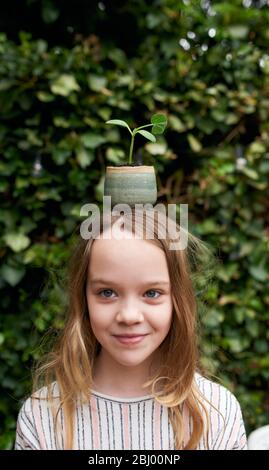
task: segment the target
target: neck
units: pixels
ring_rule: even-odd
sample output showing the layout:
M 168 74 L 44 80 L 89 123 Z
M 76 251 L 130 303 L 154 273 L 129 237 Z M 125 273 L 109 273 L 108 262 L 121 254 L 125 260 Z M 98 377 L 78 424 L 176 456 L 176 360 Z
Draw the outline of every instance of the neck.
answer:
M 93 389 L 100 392 L 108 395 L 117 396 L 128 398 L 151 394 L 151 390 L 147 387 L 143 387 L 144 383 L 148 380 L 156 369 L 156 368 L 151 367 L 152 362 L 152 358 L 147 359 L 144 363 L 133 366 L 126 366 L 118 363 L 110 356 L 101 350 L 101 351 L 95 362 L 93 377 L 94 381 L 93 385 Z

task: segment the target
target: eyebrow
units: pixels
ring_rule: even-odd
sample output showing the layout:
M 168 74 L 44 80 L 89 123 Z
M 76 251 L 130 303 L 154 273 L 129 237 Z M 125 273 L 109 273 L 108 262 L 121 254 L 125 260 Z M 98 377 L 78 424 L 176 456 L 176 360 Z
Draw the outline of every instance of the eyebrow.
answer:
M 117 286 L 117 283 L 113 281 L 101 279 L 93 279 L 89 281 L 91 285 L 92 284 L 98 284 L 113 285 Z M 163 281 L 158 280 L 154 281 L 151 281 L 143 283 L 141 283 L 145 286 L 150 285 L 169 285 L 170 283 L 166 281 Z

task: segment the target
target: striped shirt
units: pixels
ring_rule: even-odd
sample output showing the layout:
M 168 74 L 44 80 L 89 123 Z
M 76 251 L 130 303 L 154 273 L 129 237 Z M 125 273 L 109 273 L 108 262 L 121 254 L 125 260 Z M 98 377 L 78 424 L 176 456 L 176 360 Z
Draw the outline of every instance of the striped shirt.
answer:
M 92 391 L 88 403 L 81 403 L 77 402 L 75 412 L 74 449 L 93 450 L 120 450 L 124 449 L 143 450 L 162 450 L 175 449 L 173 440 L 173 430 L 168 418 L 168 408 L 158 403 L 151 395 L 135 398 L 118 398 Z M 224 387 L 195 373 L 195 379 L 200 390 L 213 407 L 204 400 L 209 416 L 209 433 L 208 437 L 209 449 L 216 450 L 247 450 L 246 434 L 240 406 L 235 396 Z M 29 397 L 23 404 L 19 412 L 17 423 L 15 449 L 46 450 L 63 449 L 63 440 L 61 431 L 57 443 L 53 425 L 52 414 L 47 400 L 40 400 Z M 187 407 L 183 405 L 182 411 L 184 426 L 184 443 L 187 443 L 192 430 L 192 424 Z M 203 436 L 196 449 L 201 450 L 206 449 L 206 440 Z M 60 414 L 60 431 L 64 430 L 64 417 L 61 409 Z M 53 382 L 53 393 L 55 397 L 59 395 L 58 384 Z M 43 387 L 38 392 L 40 397 L 46 397 L 47 388 Z

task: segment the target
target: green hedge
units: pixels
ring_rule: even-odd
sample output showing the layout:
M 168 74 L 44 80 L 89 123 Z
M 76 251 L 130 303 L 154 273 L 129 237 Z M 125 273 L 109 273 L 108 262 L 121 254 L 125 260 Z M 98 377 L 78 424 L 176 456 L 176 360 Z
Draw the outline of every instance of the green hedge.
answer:
M 125 3 L 124 14 L 136 27 L 135 49 L 111 34 L 103 39 L 92 31 L 69 47 L 48 44 L 48 40 L 32 38 L 31 33 L 21 32 L 18 41 L 10 40 L 3 32 L 0 36 L 0 186 L 1 198 L 0 221 L 0 293 L 1 297 L 0 376 L 3 392 L 0 401 L 1 449 L 10 449 L 13 445 L 17 413 L 23 397 L 30 390 L 32 362 L 40 355 L 39 341 L 46 331 L 61 328 L 63 324 L 65 266 L 74 240 L 81 205 L 87 202 L 101 202 L 105 165 L 124 162 L 129 143 L 124 130 L 105 126 L 105 120 L 119 117 L 134 126 L 147 121 L 153 112 L 166 112 L 169 124 L 166 133 L 154 144 L 137 139 L 136 145 L 147 164 L 154 164 L 158 172 L 159 202 L 189 203 L 190 229 L 215 249 L 221 261 L 216 274 L 216 282 L 209 284 L 205 297 L 206 309 L 200 313 L 205 337 L 203 348 L 203 363 L 233 391 L 241 403 L 248 431 L 269 422 L 268 380 L 269 376 L 269 266 L 268 186 L 269 164 L 269 99 L 268 8 L 244 7 L 240 1 L 207 2 L 166 0 L 152 2 L 140 1 Z

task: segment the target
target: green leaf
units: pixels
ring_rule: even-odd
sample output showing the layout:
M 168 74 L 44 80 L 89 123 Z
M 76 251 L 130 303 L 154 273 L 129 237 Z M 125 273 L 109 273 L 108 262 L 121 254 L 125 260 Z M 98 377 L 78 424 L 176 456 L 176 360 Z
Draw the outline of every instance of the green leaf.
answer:
M 0 333 L 0 345 L 1 347 L 4 342 L 5 340 L 5 337 L 3 333 Z
M 54 147 L 52 150 L 52 156 L 53 160 L 58 164 L 56 165 L 63 165 L 66 161 L 71 155 L 71 150 L 60 148 Z
M 167 122 L 167 119 L 165 115 L 163 114 L 158 113 L 158 114 L 153 115 L 151 118 L 151 123 L 155 125 L 160 124 L 166 126 Z
M 121 149 L 110 147 L 106 149 L 106 159 L 111 162 L 115 164 L 118 164 L 122 162 L 125 155 L 124 151 Z
M 105 77 L 92 74 L 91 73 L 88 77 L 88 84 L 90 89 L 94 91 L 98 92 L 104 88 L 107 84 L 107 78 Z
M 109 49 L 108 52 L 108 58 L 112 60 L 114 62 L 120 67 L 125 67 L 126 64 L 127 66 L 127 59 L 125 54 L 123 50 L 121 49 L 116 48 L 112 49 Z M 127 67 L 126 68 L 127 70 Z
M 220 266 L 218 269 L 217 273 L 217 277 L 227 283 L 229 282 L 236 277 L 238 270 L 238 265 L 235 263 L 231 263 L 224 266 Z
M 70 126 L 70 122 L 61 116 L 54 116 L 53 119 L 53 123 L 56 127 L 69 128 Z
M 144 130 L 140 130 L 136 132 L 138 133 L 144 136 L 144 137 L 152 142 L 156 142 L 156 138 L 149 132 Z
M 240 170 L 241 173 L 243 173 L 250 178 L 254 180 L 257 180 L 259 177 L 258 173 L 253 169 L 251 168 L 246 167 L 242 167 Z
M 59 188 L 58 186 L 55 188 L 48 188 L 44 187 L 44 189 L 41 189 L 36 192 L 35 195 L 36 198 L 41 201 L 45 201 L 50 199 L 54 200 L 59 201 L 61 200 L 61 196 L 59 192 Z
M 266 152 L 266 147 L 263 143 L 255 141 L 254 142 L 253 141 L 249 147 L 249 151 L 252 153 L 258 153 L 262 154 Z
M 269 355 L 268 355 L 263 358 L 261 358 L 259 362 L 261 367 L 269 368 Z
M 269 160 L 267 161 L 262 161 L 259 166 L 259 169 L 261 173 L 269 173 Z
M 104 120 L 108 120 L 111 115 L 111 111 L 109 107 L 102 107 L 104 108 L 100 108 L 97 110 L 97 114 Z
M 40 91 L 36 93 L 37 98 L 41 101 L 44 102 L 50 102 L 54 100 L 56 98 L 53 95 L 47 92 Z
M 160 143 L 155 142 L 157 143 L 148 143 L 146 146 L 147 151 L 152 155 L 159 155 L 164 154 L 167 148 L 167 147 L 165 143 Z
M 75 77 L 72 75 L 66 74 L 62 74 L 61 76 L 56 79 L 51 83 L 50 88 L 53 93 L 57 95 L 66 96 L 70 95 L 71 92 L 80 90 L 80 88 L 77 82 Z
M 167 125 L 167 119 L 165 115 L 161 114 L 156 114 L 151 117 L 151 122 L 153 125 L 152 129 L 152 133 L 156 135 L 158 134 L 162 134 L 164 131 Z
M 213 308 L 206 313 L 203 318 L 203 322 L 206 326 L 207 327 L 212 327 L 212 328 L 216 327 L 221 323 L 224 321 L 224 313 Z
M 13 80 L 6 79 L 2 79 L 1 81 L 0 79 L 0 91 L 5 91 L 9 89 L 17 83 Z
M 154 28 L 162 22 L 163 18 L 162 13 L 161 15 L 158 11 L 157 15 L 156 13 L 148 13 L 146 17 L 146 19 L 147 25 L 149 29 L 153 29 Z
M 218 121 L 216 122 L 221 122 L 225 121 L 226 117 L 226 113 L 223 110 L 219 109 L 212 109 L 211 112 L 211 114 L 214 120 Z
M 4 280 L 9 284 L 13 286 L 17 285 L 24 276 L 26 271 L 23 267 L 14 268 L 7 265 L 3 265 L 1 268 L 1 275 Z
M 269 275 L 266 269 L 263 265 L 259 265 L 261 266 L 250 266 L 249 271 L 252 276 L 258 281 L 265 281 L 268 277 L 269 279 Z
M 239 116 L 233 113 L 228 113 L 230 114 L 227 114 L 225 121 L 226 124 L 231 125 L 237 123 L 239 120 Z
M 106 124 L 111 124 L 118 125 L 123 127 L 127 127 L 130 132 L 131 132 L 131 131 L 128 125 L 125 121 L 119 120 L 115 119 L 117 120 L 112 120 L 106 121 Z
M 226 338 L 226 341 L 231 352 L 237 353 L 241 352 L 244 348 L 244 341 L 239 338 Z
M 79 164 L 82 168 L 84 168 L 88 166 L 93 162 L 94 158 L 94 153 L 90 152 L 83 148 L 77 152 L 76 157 Z
M 191 134 L 188 134 L 187 137 L 188 141 L 190 146 L 194 153 L 195 151 L 196 153 L 201 151 L 202 147 L 201 143 Z
M 235 39 L 242 39 L 246 38 L 247 34 L 248 34 L 249 30 L 248 26 L 241 24 L 237 24 L 239 25 L 233 25 L 228 27 L 227 30 L 232 38 Z
M 4 235 L 4 239 L 7 245 L 8 246 L 15 252 L 19 252 L 23 250 L 29 246 L 31 242 L 30 238 L 21 233 L 10 232 L 10 233 Z
M 169 119 L 170 127 L 175 130 L 179 132 L 183 132 L 186 130 L 186 126 L 185 125 L 182 121 L 181 119 L 174 115 L 170 115 Z
M 259 328 L 259 324 L 256 320 L 252 319 L 247 319 L 246 326 L 246 330 L 251 337 L 255 338 L 259 337 L 259 332 L 260 334 Z
M 255 351 L 256 351 L 260 354 L 265 354 L 268 350 L 268 345 L 267 341 L 258 339 L 254 341 L 254 345 Z
M 99 146 L 105 142 L 106 142 L 106 140 L 103 136 L 88 132 L 90 133 L 86 133 L 81 136 L 81 140 L 83 144 L 86 148 L 93 149 L 97 148 Z

